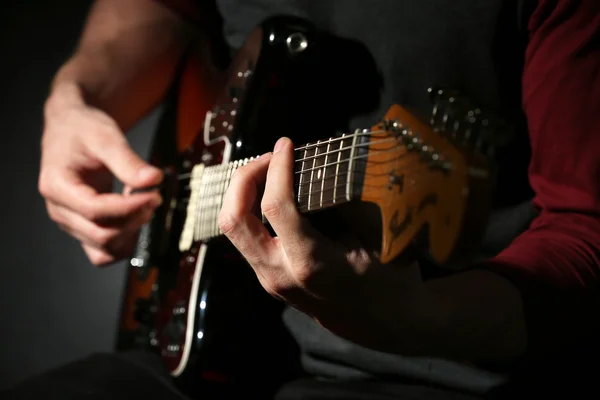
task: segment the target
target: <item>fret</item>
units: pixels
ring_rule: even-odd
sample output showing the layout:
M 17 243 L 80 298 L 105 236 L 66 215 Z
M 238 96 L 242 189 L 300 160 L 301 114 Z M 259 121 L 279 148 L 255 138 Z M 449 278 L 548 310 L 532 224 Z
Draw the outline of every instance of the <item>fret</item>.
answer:
M 351 155 L 350 144 L 352 140 L 352 137 L 348 137 L 348 135 L 343 135 L 343 139 L 340 142 L 340 147 L 338 151 L 338 162 L 336 174 L 337 174 L 336 191 L 335 199 L 337 203 L 349 201 L 348 200 L 344 190 L 347 186 L 349 175 L 348 175 L 350 155 Z
M 323 167 L 322 177 L 321 181 L 320 198 L 319 202 L 320 208 L 324 208 L 324 204 L 325 184 L 327 178 L 326 175 L 327 175 L 328 157 L 330 152 L 331 144 L 331 139 L 327 141 L 327 146 L 325 152 L 325 157 Z
M 227 164 L 218 167 L 218 184 L 216 192 L 215 207 L 214 205 L 215 210 L 213 219 L 212 224 L 212 235 L 215 236 L 219 234 L 218 221 L 218 217 L 220 210 L 222 206 L 223 195 L 226 189 L 225 175 L 227 167 Z
M 211 167 L 209 174 L 209 178 L 207 182 L 207 193 L 205 198 L 203 214 L 203 237 L 209 236 L 210 229 L 211 207 L 213 196 L 214 191 L 215 169 Z
M 342 139 L 338 141 L 341 144 L 338 148 L 336 166 L 335 173 L 334 186 L 333 195 L 333 199 L 332 200 L 334 205 L 337 201 L 337 192 L 339 173 L 340 166 L 342 153 L 341 148 L 343 148 L 343 142 L 345 135 L 346 134 L 342 134 Z
M 336 187 L 338 178 L 337 176 L 339 169 L 339 161 L 341 158 L 341 153 L 338 151 L 341 147 L 341 140 L 335 138 L 329 140 L 326 155 L 325 165 L 323 173 L 324 176 L 322 188 L 323 202 L 323 207 L 329 207 L 336 204 Z
M 298 208 L 303 211 L 306 210 L 310 210 L 310 198 L 311 172 L 310 164 L 311 166 L 313 161 L 312 157 L 315 152 L 315 147 L 311 145 L 307 145 L 307 147 L 300 153 L 302 153 L 299 171 L 298 194 Z
M 204 165 L 199 164 L 194 166 L 190 174 L 190 179 L 189 183 L 190 191 L 189 200 L 186 211 L 186 217 L 179 242 L 179 250 L 183 252 L 187 250 L 191 247 L 194 240 L 197 235 L 198 199 L 200 187 L 204 171 Z
M 210 168 L 210 178 L 208 183 L 208 187 L 206 200 L 204 206 L 205 206 L 204 211 L 204 233 L 203 231 L 204 236 L 209 236 L 210 232 L 210 228 L 211 224 L 210 223 L 212 215 L 212 204 L 214 197 L 213 198 L 214 193 L 215 179 L 215 168 Z
M 227 189 L 230 185 L 232 170 L 232 162 L 226 164 L 224 168 L 222 173 L 223 179 L 222 187 L 220 193 L 219 205 L 219 209 L 221 209 L 223 205 L 224 199 Z M 218 226 L 218 215 L 217 217 L 217 221 L 215 221 L 217 235 L 222 233 Z
M 313 205 L 312 197 L 313 195 L 313 185 L 315 178 L 316 161 L 318 157 L 318 153 L 319 149 L 320 141 L 317 141 L 314 150 L 312 158 L 312 163 L 310 169 L 310 180 L 308 186 L 308 202 L 307 206 L 309 211 L 312 209 Z
M 353 186 L 352 188 L 354 170 L 355 162 L 356 149 L 356 145 L 359 135 L 358 129 L 353 136 L 351 146 L 350 153 L 348 161 L 348 170 L 346 184 L 346 200 L 349 201 L 352 199 L 352 194 Z
M 221 198 L 221 205 L 223 204 L 224 198 L 226 191 L 226 190 L 229 186 L 230 185 L 233 174 L 233 173 L 236 169 L 235 165 L 236 165 L 237 161 L 232 162 L 228 163 L 227 170 L 225 188 L 223 191 Z M 220 231 L 219 229 L 219 233 L 223 233 Z
M 205 234 L 203 230 L 205 217 L 204 214 L 205 207 L 204 205 L 206 200 L 208 187 L 208 181 L 210 180 L 211 170 L 210 168 L 205 168 L 205 175 L 201 183 L 200 195 L 198 201 L 198 230 L 197 228 L 198 233 L 197 237 L 201 237 Z

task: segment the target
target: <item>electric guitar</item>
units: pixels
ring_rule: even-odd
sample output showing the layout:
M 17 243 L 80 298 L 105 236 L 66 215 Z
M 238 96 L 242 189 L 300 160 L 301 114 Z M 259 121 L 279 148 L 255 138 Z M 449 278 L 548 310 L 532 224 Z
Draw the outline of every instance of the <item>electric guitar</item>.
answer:
M 276 140 L 283 135 L 291 137 L 296 146 L 295 157 L 296 199 L 299 210 L 314 219 L 320 212 L 350 204 L 360 204 L 377 209 L 379 216 L 368 230 L 378 239 L 381 262 L 389 263 L 411 246 L 416 246 L 439 264 L 449 263 L 476 248 L 485 221 L 494 178 L 489 156 L 498 136 L 493 119 L 456 92 L 435 88 L 429 89 L 434 111 L 426 123 L 399 105 L 392 105 L 376 125 L 352 132 L 348 128 L 351 117 L 371 113 L 378 105 L 381 82 L 368 52 L 360 44 L 334 37 L 297 18 L 277 17 L 264 22 L 253 31 L 226 71 L 212 69 L 203 52 L 190 52 L 181 70 L 154 141 L 151 162 L 165 170 L 165 179 L 160 188 L 165 201 L 142 231 L 129 270 L 118 335 L 119 349 L 146 347 L 158 352 L 177 383 L 189 393 L 201 392 L 202 399 L 227 393 L 269 395 L 278 383 L 299 372 L 293 360 L 296 348 L 278 318 L 284 306 L 263 292 L 252 270 L 218 229 L 217 216 L 233 172 L 264 152 L 271 151 Z

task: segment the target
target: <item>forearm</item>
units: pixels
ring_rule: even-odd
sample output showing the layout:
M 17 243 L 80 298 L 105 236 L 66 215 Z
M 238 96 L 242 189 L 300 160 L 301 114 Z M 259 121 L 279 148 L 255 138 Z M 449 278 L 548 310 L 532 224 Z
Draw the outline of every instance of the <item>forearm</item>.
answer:
M 178 63 L 191 34 L 183 21 L 169 10 L 156 2 L 148 0 L 98 0 L 92 7 L 80 41 L 73 55 L 58 71 L 53 81 L 50 99 L 63 96 L 76 98 L 80 94 L 84 101 L 109 113 L 125 131 L 161 100 L 173 78 Z
M 431 302 L 434 306 L 431 311 L 439 323 L 438 332 L 431 332 L 432 341 L 429 355 L 448 358 L 481 365 L 499 365 L 513 362 L 523 354 L 527 345 L 527 333 L 523 302 L 519 290 L 507 279 L 493 272 L 485 270 L 472 270 L 425 282 L 425 291 L 432 298 Z
M 361 277 L 362 282 L 353 285 L 355 292 L 347 305 L 340 302 L 335 304 L 321 303 L 308 310 L 324 327 L 349 340 L 378 351 L 401 354 L 407 356 L 424 356 L 444 358 L 480 365 L 502 365 L 515 360 L 523 353 L 527 342 L 526 328 L 521 297 L 516 287 L 506 279 L 490 271 L 484 270 L 472 270 L 422 283 L 411 268 L 396 269 L 381 266 L 366 279 Z

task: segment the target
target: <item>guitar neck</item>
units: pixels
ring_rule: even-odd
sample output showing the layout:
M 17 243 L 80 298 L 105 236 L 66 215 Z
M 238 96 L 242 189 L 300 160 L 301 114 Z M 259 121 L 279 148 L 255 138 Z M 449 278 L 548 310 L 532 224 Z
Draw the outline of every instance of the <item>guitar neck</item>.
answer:
M 356 132 L 304 145 L 295 149 L 295 197 L 298 210 L 302 213 L 310 213 L 348 202 L 354 199 L 360 198 L 366 161 L 367 143 L 361 140 L 367 133 Z M 205 240 L 222 234 L 218 226 L 218 215 L 223 203 L 224 196 L 229 185 L 234 171 L 256 159 L 252 157 L 219 165 L 207 167 L 198 164 L 194 169 L 190 181 L 191 194 L 188 206 L 188 215 L 182 236 L 186 242 Z

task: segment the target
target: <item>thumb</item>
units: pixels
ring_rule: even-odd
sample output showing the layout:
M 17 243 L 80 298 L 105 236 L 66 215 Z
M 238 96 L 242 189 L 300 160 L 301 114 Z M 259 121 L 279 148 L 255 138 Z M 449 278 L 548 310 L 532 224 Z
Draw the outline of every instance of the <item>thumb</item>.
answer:
M 163 178 L 163 174 L 161 170 L 149 164 L 145 161 L 137 154 L 133 150 L 129 145 L 123 134 L 119 132 L 104 133 L 102 140 L 92 142 L 89 150 L 125 185 L 135 189 L 147 187 L 159 184 Z

